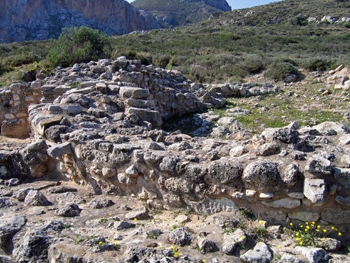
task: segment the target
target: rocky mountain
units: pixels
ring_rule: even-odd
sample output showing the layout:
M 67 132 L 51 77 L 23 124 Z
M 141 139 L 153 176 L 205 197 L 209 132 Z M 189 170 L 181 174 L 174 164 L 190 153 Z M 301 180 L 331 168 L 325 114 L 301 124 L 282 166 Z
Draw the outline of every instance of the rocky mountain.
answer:
M 134 31 L 144 30 L 148 30 L 160 27 L 159 23 L 153 18 L 147 14 L 141 13 L 127 2 L 123 0 L 86 1 L 60 0 L 49 0 L 45 1 L 35 0 L 23 0 L 19 1 L 11 0 L 4 0 L 0 2 L 0 42 L 16 42 L 28 40 L 39 40 L 58 37 L 63 28 L 78 26 L 85 26 L 97 29 L 111 35 L 119 35 Z
M 165 0 L 137 0 L 131 3 L 131 4 L 140 10 L 143 10 L 153 15 L 158 21 L 160 23 L 165 26 L 177 26 L 197 22 L 207 18 L 212 14 L 216 12 L 229 11 L 232 9 L 225 0 L 206 0 L 202 1 L 198 0 L 175 0 L 171 1 Z

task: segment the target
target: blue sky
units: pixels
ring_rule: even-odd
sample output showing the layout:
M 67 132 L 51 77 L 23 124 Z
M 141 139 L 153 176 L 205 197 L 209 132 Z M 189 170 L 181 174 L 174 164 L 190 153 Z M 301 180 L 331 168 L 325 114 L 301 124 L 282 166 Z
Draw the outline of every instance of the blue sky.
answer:
M 237 9 L 244 8 L 261 5 L 267 4 L 273 2 L 277 2 L 277 0 L 243 0 L 245 1 L 239 0 L 227 0 L 228 4 L 230 5 L 232 9 Z
M 269 3 L 279 1 L 277 0 L 240 0 L 227 0 L 228 4 L 230 5 L 232 9 L 235 9 L 246 8 L 254 6 L 267 4 Z M 128 2 L 132 2 L 134 0 L 127 0 Z

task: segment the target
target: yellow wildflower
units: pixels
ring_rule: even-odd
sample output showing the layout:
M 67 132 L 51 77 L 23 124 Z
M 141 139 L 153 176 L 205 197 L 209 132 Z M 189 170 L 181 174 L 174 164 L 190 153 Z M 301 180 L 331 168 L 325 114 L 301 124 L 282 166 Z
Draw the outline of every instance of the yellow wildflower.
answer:
M 134 217 L 134 221 L 137 221 L 139 219 L 135 218 Z
M 301 238 L 296 238 L 296 241 L 301 241 Z
M 293 223 L 291 221 L 289 225 L 292 226 L 293 226 Z
M 117 245 L 118 244 L 118 240 L 114 240 L 113 244 L 114 242 L 114 245 Z
M 282 246 L 280 245 L 276 246 L 280 249 Z
M 338 236 L 342 236 L 342 233 L 340 232 L 338 232 Z
M 294 234 L 298 237 L 300 234 L 298 233 Z
M 179 254 L 176 250 L 173 254 L 174 257 L 177 258 L 179 257 Z
M 310 224 L 308 223 L 310 222 L 305 222 L 306 225 Z
M 315 222 L 310 223 L 313 225 L 315 225 Z
M 301 241 L 300 240 L 299 245 L 303 245 L 303 242 Z
M 243 240 L 247 237 L 244 236 L 239 237 L 242 239 L 240 240 Z
M 100 240 L 98 244 L 100 245 L 103 245 L 103 242 L 101 241 Z
M 328 231 L 325 229 L 323 229 L 323 232 L 326 233 Z
M 322 227 L 319 225 L 317 225 L 317 228 L 320 229 Z
M 207 261 L 204 259 L 201 261 L 204 263 Z

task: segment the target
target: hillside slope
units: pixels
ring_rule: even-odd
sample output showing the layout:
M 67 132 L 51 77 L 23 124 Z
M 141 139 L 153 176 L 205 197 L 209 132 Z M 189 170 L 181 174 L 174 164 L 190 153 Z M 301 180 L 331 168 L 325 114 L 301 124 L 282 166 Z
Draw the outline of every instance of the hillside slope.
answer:
M 232 9 L 225 0 L 207 0 L 203 1 L 197 0 L 175 0 L 171 1 L 167 0 L 137 0 L 131 3 L 131 4 L 140 10 L 144 10 L 149 13 L 153 15 L 162 25 L 167 26 L 176 26 L 183 25 L 200 21 L 209 17 L 212 13 L 225 11 L 229 11 Z
M 63 0 L 49 0 L 45 1 L 35 0 L 25 0 L 21 1 L 9 0 L 2 0 L 0 3 L 0 42 L 15 42 L 29 40 L 38 40 L 52 38 L 56 38 L 61 32 L 64 27 L 85 26 L 100 30 L 110 35 L 118 35 L 139 30 L 148 30 L 161 27 L 155 19 L 148 15 L 143 15 L 127 2 L 123 0 L 85 1 Z

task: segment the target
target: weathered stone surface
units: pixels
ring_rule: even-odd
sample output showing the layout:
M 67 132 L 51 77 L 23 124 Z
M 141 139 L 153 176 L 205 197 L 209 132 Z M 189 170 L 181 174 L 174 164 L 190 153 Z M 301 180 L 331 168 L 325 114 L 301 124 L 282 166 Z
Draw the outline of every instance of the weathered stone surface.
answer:
M 239 146 L 232 148 L 230 151 L 230 155 L 231 157 L 235 157 L 242 156 L 244 154 L 249 152 L 248 149 L 243 146 Z
M 72 151 L 71 143 L 69 142 L 64 142 L 66 143 L 58 144 L 57 144 L 47 149 L 47 152 L 49 156 L 55 159 L 62 156 L 66 154 L 70 154 Z
M 116 228 L 118 230 L 123 230 L 136 227 L 136 224 L 128 222 L 129 221 L 122 221 L 118 222 L 119 221 L 115 222 L 114 223 L 114 228 Z
M 27 194 L 24 200 L 24 201 L 27 205 L 34 206 L 44 206 L 52 204 L 47 200 L 47 199 L 44 194 L 43 195 L 40 191 L 34 190 L 30 190 Z
M 299 168 L 296 164 L 289 164 L 284 167 L 282 172 L 281 173 L 281 178 L 284 183 L 289 187 L 294 186 L 297 182 L 299 178 L 300 173 Z
M 55 213 L 56 214 L 59 216 L 66 217 L 72 217 L 79 216 L 82 209 L 80 209 L 78 205 L 74 204 L 66 204 L 56 210 Z
M 281 128 L 269 128 L 263 131 L 261 135 L 269 142 L 280 141 L 286 143 L 296 143 L 298 139 L 298 132 L 297 134 L 298 125 L 295 121 L 289 125 L 285 127 Z
M 182 246 L 190 245 L 192 241 L 192 236 L 188 230 L 186 228 L 180 227 L 169 233 L 168 237 L 171 243 Z
M 12 239 L 15 234 L 23 228 L 27 221 L 27 218 L 24 216 L 14 216 L 16 217 L 3 218 L 1 219 L 0 226 L 0 248 L 5 251 L 9 251 L 10 248 L 11 250 L 12 243 Z
M 329 257 L 326 251 L 321 248 L 305 247 L 299 247 L 300 246 L 296 247 L 297 252 L 298 251 L 306 257 L 310 263 L 316 263 L 327 262 L 329 258 Z
M 348 168 L 342 168 L 334 167 L 332 170 L 334 174 L 334 178 L 338 180 L 336 181 L 343 186 L 347 188 L 350 188 L 350 169 Z
M 238 162 L 229 160 L 230 159 L 222 158 L 221 159 L 213 162 L 209 165 L 208 169 L 208 173 L 210 177 L 210 178 L 213 182 L 214 183 L 224 184 L 233 182 L 236 179 L 240 178 L 242 175 L 243 169 L 242 165 Z
M 280 146 L 276 143 L 267 143 L 257 147 L 256 150 L 257 155 L 266 156 L 275 155 L 273 154 L 278 154 L 280 151 Z
M 302 262 L 299 258 L 295 256 L 290 254 L 284 253 L 281 258 L 278 262 L 279 263 L 302 263 Z
M 198 242 L 198 247 L 202 253 L 211 253 L 219 250 L 219 249 L 216 244 L 216 243 L 211 240 L 210 240 L 206 238 L 201 238 Z
M 335 201 L 340 204 L 346 206 L 350 207 L 350 197 L 345 197 L 338 195 L 335 197 Z
M 140 220 L 149 218 L 149 216 L 148 212 L 146 208 L 144 208 L 142 209 L 137 211 L 133 211 L 126 214 L 125 217 L 126 219 L 133 220 L 135 219 Z
M 321 179 L 310 179 L 306 178 L 304 182 L 304 193 L 305 197 L 309 199 L 312 203 L 317 204 L 323 203 L 326 201 L 327 193 L 326 185 L 325 180 Z
M 47 262 L 48 250 L 51 243 L 51 238 L 43 233 L 38 232 L 34 232 L 28 231 L 18 243 L 15 243 L 15 247 L 13 251 L 14 259 L 18 262 L 26 262 L 30 263 L 39 262 Z
M 127 115 L 129 115 L 133 114 L 137 116 L 138 120 L 142 120 L 147 121 L 152 124 L 154 128 L 160 127 L 163 123 L 162 118 L 159 112 L 157 111 L 147 109 L 137 108 L 132 107 L 127 109 Z
M 104 198 L 102 199 L 94 199 L 89 202 L 89 206 L 96 209 L 100 209 L 112 206 L 113 204 L 114 206 L 114 202 L 113 201 L 109 199 Z
M 40 1 L 28 2 L 23 3 L 23 8 L 19 10 L 14 1 L 6 0 L 5 4 L 7 8 L 3 10 L 1 22 L 5 29 L 1 38 L 0 42 L 16 42 L 28 40 L 40 40 L 58 37 L 63 28 L 78 27 L 82 25 L 88 26 L 106 33 L 110 35 L 118 35 L 136 31 L 156 29 L 161 27 L 153 17 L 139 11 L 127 2 L 117 1 L 109 1 L 102 7 L 95 3 L 91 3 L 84 5 L 71 2 L 65 2 L 49 1 L 44 4 Z M 56 22 L 53 28 L 50 25 L 48 17 L 57 17 Z M 74 71 L 82 71 L 76 65 Z M 15 17 L 11 17 L 10 14 L 15 14 Z
M 327 159 L 320 155 L 313 155 L 312 157 L 308 158 L 305 168 L 305 170 L 311 173 L 319 173 L 327 175 L 330 175 L 331 173 L 332 168 L 332 164 L 330 160 Z
M 261 190 L 265 189 L 268 185 L 272 185 L 275 184 L 279 176 L 279 172 L 277 167 L 277 163 L 263 160 L 264 161 L 259 161 L 251 163 L 244 169 L 242 178 L 243 182 L 248 183 L 253 185 L 258 188 L 257 189 Z
M 262 201 L 261 203 L 269 207 L 280 208 L 285 208 L 292 209 L 300 206 L 301 205 L 301 201 L 296 199 L 288 198 L 283 198 L 283 199 L 271 201 Z
M 346 210 L 342 210 L 342 212 L 341 213 L 337 212 L 337 209 L 331 208 L 326 208 L 322 210 L 321 215 L 321 219 L 332 224 L 344 224 L 348 223 L 348 219 L 350 216 L 350 211 Z
M 273 256 L 270 250 L 266 244 L 262 242 L 258 242 L 254 248 L 248 251 L 244 254 L 240 256 L 240 259 L 244 260 L 245 262 L 254 263 L 267 263 L 271 262 Z
M 320 216 L 320 214 L 319 213 L 305 212 L 294 212 L 292 213 L 288 213 L 288 217 L 291 219 L 294 219 L 299 220 L 305 222 L 317 222 L 319 220 Z
M 235 252 L 236 248 L 240 246 L 244 246 L 247 240 L 247 236 L 246 235 L 242 229 L 239 228 L 232 233 L 233 234 L 224 235 L 223 247 L 222 249 L 223 253 L 228 254 L 232 254 Z

